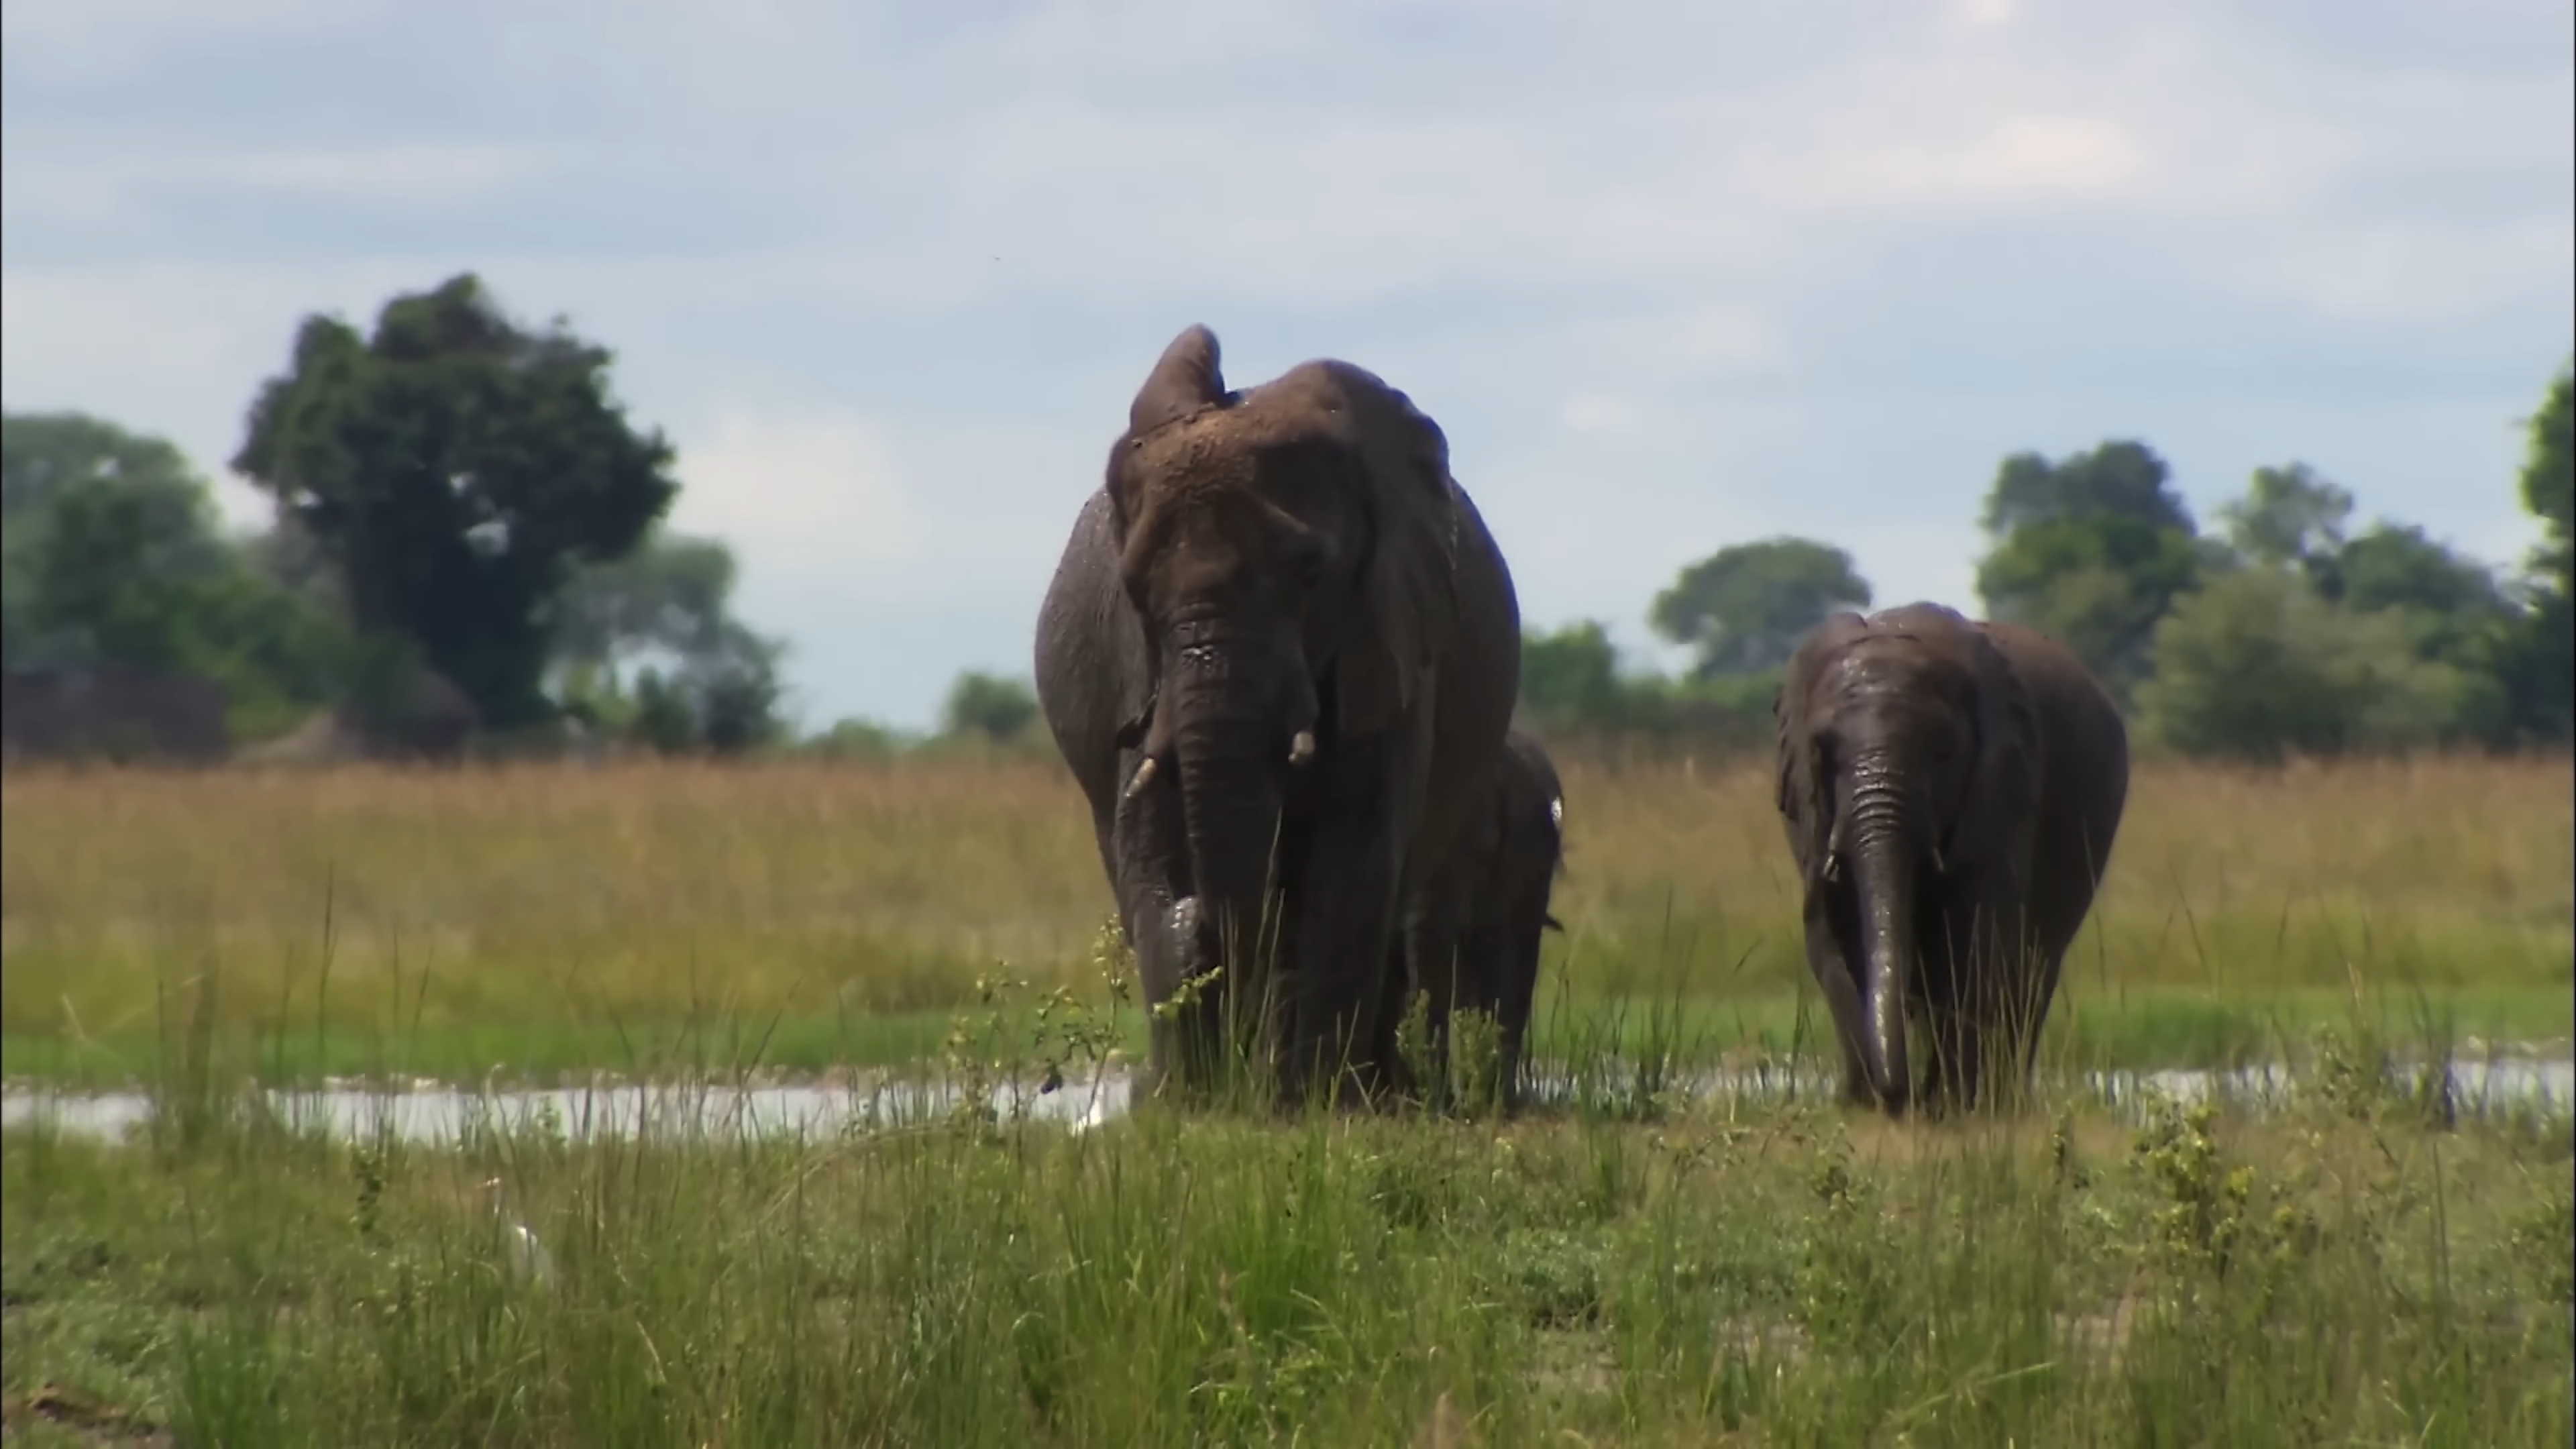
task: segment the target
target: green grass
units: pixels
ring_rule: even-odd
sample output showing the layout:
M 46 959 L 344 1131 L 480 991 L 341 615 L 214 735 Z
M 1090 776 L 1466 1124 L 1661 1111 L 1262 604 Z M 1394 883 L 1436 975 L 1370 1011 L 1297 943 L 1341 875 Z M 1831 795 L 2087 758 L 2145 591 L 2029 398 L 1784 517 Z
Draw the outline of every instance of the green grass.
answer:
M 608 1073 L 626 1078 L 750 1068 L 787 1077 L 822 1077 L 839 1070 L 901 1068 L 938 1059 L 961 1018 L 955 1012 L 919 1011 L 822 1019 L 715 1015 L 705 1020 L 633 1023 L 355 1027 L 334 1023 L 220 1031 L 211 1047 L 225 1062 L 279 1084 L 358 1078 L 551 1085 Z M 2320 1028 L 2347 1023 L 2357 1008 L 2349 992 L 2294 989 L 2269 998 L 2149 989 L 2097 1000 L 2078 986 L 2053 1011 L 2043 1063 L 2063 1069 L 2235 1066 L 2294 1053 Z M 1541 1058 L 1562 1059 L 1601 1041 L 1632 1051 L 1649 1032 L 1678 1038 L 1707 1055 L 1776 1055 L 1813 1044 L 1824 1027 L 1818 1000 L 1786 993 L 1730 999 L 1562 999 L 1542 1002 L 1530 1049 Z M 2576 1024 L 2576 1000 L 2563 988 L 2499 988 L 2413 993 L 2369 986 L 2359 1006 L 2379 1036 L 2403 1045 L 2440 1050 L 2476 1043 L 2564 1052 Z M 33 1033 L 0 1035 L 0 1077 L 72 1088 L 111 1088 L 158 1080 L 181 1053 L 178 1031 L 160 1024 L 79 1038 Z M 1115 1026 L 1115 1043 L 1133 1059 L 1144 1051 L 1143 1019 L 1130 1010 Z M 1004 1006 L 996 1019 L 1006 1034 L 1025 1039 L 1034 1024 L 1035 1007 Z
M 2412 1103 L 2329 1069 L 2279 1112 L 2164 1110 L 2131 1127 L 2069 1102 L 2010 1124 L 1892 1125 L 1827 1109 L 1717 1100 L 1680 1112 L 1633 1100 L 1514 1121 L 1243 1121 L 1153 1113 L 1083 1136 L 974 1118 L 801 1142 L 575 1142 L 543 1125 L 444 1143 L 328 1142 L 179 1089 L 159 1131 L 115 1148 L 28 1128 L 0 1136 L 0 1251 L 9 1418 L 72 1444 L 148 1437 L 205 1445 L 1945 1444 L 2566 1444 L 2571 1425 L 2570 1145 L 2565 1115 L 2437 1124 Z M 516 1272 L 481 1184 L 494 1179 L 549 1251 L 551 1278 Z
M 1096 997 L 1095 935 L 1109 904 L 1085 811 L 1059 765 L 1007 763 L 877 767 L 656 765 L 597 769 L 169 775 L 0 772 L 7 828 L 0 832 L 0 1028 L 10 1072 L 114 1073 L 118 1061 L 148 1064 L 166 996 L 220 978 L 215 1026 L 239 1043 L 265 1035 L 325 1067 L 372 1066 L 380 1051 L 435 1075 L 626 1066 L 682 1039 L 684 1023 L 733 1022 L 774 1034 L 768 1059 L 796 1067 L 916 1056 L 995 974 Z M 2568 761 L 2460 759 L 2236 771 L 2141 761 L 2105 888 L 2066 967 L 2086 1052 L 2126 1060 L 2220 1059 L 2267 1032 L 2275 1006 L 2292 1020 L 2362 984 L 2416 1012 L 2415 993 L 2501 1036 L 2564 1036 L 2576 938 Z M 1725 1042 L 1782 1031 L 1807 980 L 1788 856 L 1762 765 L 1620 769 L 1568 760 L 1568 860 L 1542 987 L 1586 1001 L 1680 1001 Z
M 805 1142 L 581 1143 L 539 1127 L 448 1142 L 331 1142 L 287 1130 L 233 1089 L 244 1080 L 583 1081 L 600 1072 L 688 1083 L 881 1066 L 986 1082 L 1138 1051 L 1140 1023 L 1097 936 L 1107 897 L 1078 801 L 1052 765 L 349 772 L 321 776 L 0 774 L 0 1073 L 66 1088 L 137 1084 L 161 1109 L 138 1141 L 110 1147 L 33 1125 L 0 1133 L 0 1399 L 11 1443 L 236 1445 L 1945 1444 L 2567 1444 L 2571 1431 L 2571 1127 L 2565 1102 L 2467 1117 L 2380 1072 L 2393 1055 L 2476 1056 L 2495 1043 L 2565 1043 L 2571 1034 L 2571 775 L 2567 761 L 2432 760 L 2249 772 L 2142 763 L 2109 878 L 2052 1012 L 2042 1110 L 2011 1121 L 1892 1124 L 1809 1100 L 1683 1099 L 1666 1089 L 1698 1067 L 1826 1059 L 1763 770 L 1567 766 L 1570 853 L 1533 1050 L 1583 1069 L 1574 1102 L 1513 1121 L 1142 1116 L 1082 1135 L 967 1116 Z M 2291 1059 L 2305 1075 L 2287 1103 L 2114 1119 L 2068 1071 Z M 559 1266 L 543 1284 L 512 1275 L 481 1184 L 497 1179 Z

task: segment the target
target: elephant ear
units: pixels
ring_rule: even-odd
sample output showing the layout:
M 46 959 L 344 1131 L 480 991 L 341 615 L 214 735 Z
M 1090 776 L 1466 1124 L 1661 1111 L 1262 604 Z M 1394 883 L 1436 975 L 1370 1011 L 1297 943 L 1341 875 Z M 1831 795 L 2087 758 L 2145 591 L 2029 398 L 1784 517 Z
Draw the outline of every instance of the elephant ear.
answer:
M 1111 446 L 1103 478 L 1111 503 L 1112 538 L 1119 549 L 1126 548 L 1129 528 L 1135 523 L 1133 491 L 1137 478 L 1129 460 L 1143 435 L 1206 406 L 1227 401 L 1229 396 L 1221 375 L 1219 344 L 1211 329 L 1195 323 L 1175 336 L 1164 350 L 1131 402 L 1128 427 Z
M 1811 723 L 1816 691 L 1824 672 L 1862 619 L 1845 611 L 1828 617 L 1808 634 L 1784 669 L 1772 701 L 1775 729 L 1775 804 L 1790 834 L 1805 877 L 1811 883 L 1821 878 L 1831 837 L 1833 800 L 1826 784 L 1820 746 L 1814 737 Z
M 1338 732 L 1353 737 L 1385 731 L 1414 705 L 1455 619 L 1456 546 L 1465 504 L 1451 476 L 1445 434 L 1403 394 L 1358 367 L 1327 362 L 1347 408 L 1359 474 L 1356 481 L 1370 533 L 1358 565 L 1358 615 L 1344 632 L 1335 667 Z
M 2011 661 L 1983 628 L 1971 626 L 1975 700 L 1972 712 L 1974 764 L 1961 814 L 1944 841 L 1944 850 L 1955 860 L 1983 859 L 2028 831 L 2038 798 L 2043 745 L 2030 695 Z M 2019 861 L 2022 852 L 2007 850 L 1995 859 Z
M 1132 438 L 1224 398 L 1226 391 L 1221 375 L 1219 345 L 1212 331 L 1202 324 L 1193 324 L 1171 340 L 1131 403 L 1128 433 Z
M 1801 684 L 1800 660 L 1794 656 L 1775 689 L 1771 704 L 1775 735 L 1775 804 L 1784 821 L 1795 821 L 1797 803 L 1805 798 L 1807 789 L 1805 751 L 1797 740 L 1790 691 Z

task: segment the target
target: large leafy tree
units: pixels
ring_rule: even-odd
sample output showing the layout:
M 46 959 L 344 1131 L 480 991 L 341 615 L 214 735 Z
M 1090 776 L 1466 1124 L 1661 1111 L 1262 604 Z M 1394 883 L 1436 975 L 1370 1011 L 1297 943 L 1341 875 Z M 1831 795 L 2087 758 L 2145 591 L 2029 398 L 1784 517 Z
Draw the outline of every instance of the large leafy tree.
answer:
M 2245 495 L 2218 510 L 2227 531 L 2227 567 L 2211 571 L 2157 626 L 2153 674 L 2137 690 L 2149 732 L 2177 750 L 2251 758 L 2498 741 L 2508 732 L 2497 658 L 2517 627 L 2518 615 L 2494 572 L 2415 527 L 2381 519 L 2355 535 L 2346 531 L 2354 500 L 2348 492 L 2296 464 L 2257 470 Z
M 1692 648 L 1698 656 L 1693 672 L 1700 679 L 1761 673 L 1785 666 L 1804 634 L 1837 608 L 1867 608 L 1873 594 L 1844 549 L 1809 539 L 1782 537 L 1726 547 L 1686 568 L 1652 603 L 1649 622 L 1667 639 Z
M 732 594 L 739 571 L 730 548 L 720 540 L 656 531 L 622 558 L 574 567 L 556 603 L 554 651 L 567 703 L 599 724 L 619 725 L 658 749 L 737 753 L 774 740 L 783 730 L 778 664 L 785 645 L 751 629 L 732 614 Z M 623 698 L 620 673 L 640 664 L 632 700 Z
M 2514 607 L 2492 569 L 2431 537 L 2422 527 L 2380 519 L 2356 534 L 2347 527 L 2355 506 L 2352 494 L 2302 464 L 2256 470 L 2245 496 L 2220 508 L 2236 563 L 2298 574 L 2323 600 L 2363 615 L 2395 611 L 2398 624 L 2419 657 L 2484 675 L 2492 674 L 2496 650 L 2515 619 Z
M 2474 721 L 2482 675 L 2416 654 L 2398 611 L 2369 613 L 2343 608 L 2323 598 L 2291 569 L 2254 567 L 2221 574 L 2179 601 L 2156 628 L 2155 671 L 2137 690 L 2145 733 L 2180 752 L 2269 762 L 2291 754 L 2329 755 L 2355 751 L 2401 750 L 2456 741 Z
M 2331 573 L 2321 592 L 2346 608 L 2365 613 L 2397 611 L 2420 656 L 2468 668 L 2490 669 L 2501 644 L 2516 622 L 2516 608 L 2493 570 L 2429 535 L 2423 527 L 2382 520 L 2345 542 L 2334 556 Z
M 212 565 L 226 549 L 215 524 L 209 491 L 179 449 L 165 439 L 133 433 L 108 421 L 80 413 L 10 414 L 0 421 L 0 513 L 14 538 L 22 526 L 41 527 L 49 505 L 71 492 L 109 488 L 133 500 L 144 511 L 146 528 L 170 551 L 166 563 L 201 569 Z
M 2269 566 L 2298 568 L 2322 581 L 2346 543 L 2346 526 L 2356 503 L 2351 493 L 2300 462 L 2281 467 L 2257 468 L 2246 496 L 2219 509 L 2228 543 L 2242 559 Z
M 210 490 L 175 446 L 81 414 L 32 414 L 0 418 L 0 501 L 5 501 L 5 649 L 11 668 L 120 666 L 204 676 L 227 686 L 236 730 L 254 734 L 282 726 L 330 694 L 346 664 L 344 642 L 327 612 L 266 578 L 221 531 Z
M 1520 706 L 1543 727 L 1569 729 L 1609 729 L 1619 724 L 1626 691 L 1620 677 L 1617 650 L 1602 623 L 1585 619 L 1553 631 L 1526 630 L 1523 635 Z
M 2122 699 L 2145 672 L 2155 625 L 2200 576 L 2205 557 L 2190 510 L 2172 487 L 2166 462 L 2141 442 L 2116 440 L 2054 462 L 2028 451 L 2005 459 L 1985 502 L 1981 523 L 1991 543 L 1978 568 L 1978 588 L 1990 616 L 2038 628 L 2062 640 Z
M 606 385 L 612 354 L 556 325 L 540 330 L 522 327 L 503 314 L 470 272 L 423 293 L 398 295 L 382 309 L 371 337 L 330 316 L 308 316 L 297 334 L 289 371 L 265 385 L 250 410 L 246 438 L 231 466 L 260 485 L 333 566 L 353 622 L 362 632 L 399 637 L 473 698 L 487 724 L 522 723 L 550 712 L 541 687 L 552 639 L 551 607 L 576 563 L 617 558 L 636 545 L 676 496 L 671 448 L 659 432 L 635 432 Z
M 88 611 L 101 602 L 96 596 L 148 578 L 159 582 L 218 573 L 229 562 L 205 486 L 175 446 L 80 413 L 7 414 L 0 430 L 0 616 L 5 616 L 5 654 L 14 667 L 78 664 L 97 658 Z M 90 578 L 78 587 L 91 597 L 77 600 L 63 591 L 82 570 L 56 555 L 56 539 L 67 517 L 79 533 L 67 546 L 81 552 L 117 551 L 89 560 Z M 52 597 L 38 600 L 39 582 L 50 574 Z
M 2571 532 L 2576 526 L 2576 458 L 2576 359 L 2563 364 L 2552 380 L 2539 411 L 2530 419 L 2526 461 L 2520 482 L 2523 505 L 2544 524 L 2544 540 L 2532 559 L 2533 572 L 2554 585 L 2559 597 L 2567 597 L 2576 582 L 2576 544 L 2571 544 Z
M 1005 743 L 1021 737 L 1036 724 L 1040 711 L 1033 687 L 1022 680 L 968 670 L 955 680 L 941 712 L 943 733 L 955 739 L 979 735 L 995 743 Z
M 2576 548 L 2571 547 L 2571 514 L 2576 514 L 2576 360 L 2560 367 L 2529 427 L 2527 452 L 2520 482 L 2523 505 L 2542 523 L 2543 539 L 2528 561 L 2531 614 L 2514 647 L 2509 690 L 2518 727 L 2534 739 L 2563 744 L 2576 732 L 2571 693 L 2576 693 L 2576 609 L 2570 602 L 2576 585 Z
M 729 546 L 721 540 L 655 530 L 624 556 L 572 569 L 554 610 L 555 658 L 566 667 L 613 668 L 642 654 L 661 652 L 684 660 L 719 656 L 740 650 L 749 631 L 732 615 L 731 604 L 740 569 Z

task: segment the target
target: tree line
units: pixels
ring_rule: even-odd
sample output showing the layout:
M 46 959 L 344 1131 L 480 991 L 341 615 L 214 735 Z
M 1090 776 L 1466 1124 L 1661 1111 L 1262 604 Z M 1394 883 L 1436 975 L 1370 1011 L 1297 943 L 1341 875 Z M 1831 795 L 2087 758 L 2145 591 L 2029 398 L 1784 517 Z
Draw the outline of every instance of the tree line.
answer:
M 335 317 L 309 316 L 296 333 L 288 369 L 259 388 L 231 467 L 272 501 L 272 523 L 240 536 L 222 529 L 209 486 L 172 444 L 81 413 L 9 414 L 0 430 L 0 474 L 5 476 L 5 657 L 10 672 L 129 668 L 210 678 L 224 685 L 235 738 L 272 736 L 325 709 L 397 735 L 417 678 L 430 674 L 464 698 L 480 731 L 500 735 L 566 723 L 663 751 L 745 752 L 782 741 L 780 643 L 745 626 L 731 610 L 738 565 L 724 542 L 671 532 L 661 523 L 679 490 L 667 441 L 631 426 L 606 385 L 611 354 L 556 324 L 536 329 L 510 320 L 471 273 L 389 301 L 366 336 Z
M 2562 746 L 2570 739 L 2570 628 L 2571 372 L 2562 364 L 2528 422 L 2519 500 L 2541 525 L 2544 540 L 2518 568 L 2504 571 L 2463 555 L 2419 526 L 2381 517 L 2356 528 L 2352 493 L 2300 463 L 2259 469 L 2205 530 L 2175 489 L 2168 464 L 2144 442 L 2118 439 L 2061 459 L 2023 452 L 2004 459 L 1983 501 L 1977 585 L 1985 615 L 2034 626 L 2063 640 L 2100 676 L 2147 743 L 2185 755 L 2249 760 L 2446 747 L 2499 749 Z M 1808 629 L 1834 609 L 1870 607 L 1874 592 L 1842 549 L 1811 539 L 1779 538 L 1728 546 L 1689 566 L 1653 600 L 1648 619 L 1660 637 L 1689 649 L 1694 661 L 1678 678 L 1624 670 L 1602 624 L 1591 620 L 1526 638 L 1524 708 L 1541 726 L 1579 734 L 1768 736 L 1768 704 L 1780 670 Z
M 538 328 L 510 319 L 471 273 L 387 302 L 369 333 L 320 314 L 302 320 L 285 370 L 258 389 L 230 468 L 269 497 L 272 522 L 240 536 L 221 528 L 209 488 L 174 445 L 77 412 L 5 417 L 0 649 L 11 672 L 119 666 L 210 678 L 224 684 L 235 737 L 256 740 L 326 710 L 391 727 L 425 674 L 452 688 L 488 736 L 565 726 L 659 752 L 889 754 L 930 745 L 1033 748 L 1043 733 L 1025 680 L 961 674 L 928 740 L 851 719 L 798 739 L 782 712 L 784 646 L 734 616 L 737 563 L 723 541 L 674 533 L 663 522 L 680 489 L 668 441 L 629 422 L 607 383 L 612 354 L 556 321 Z M 2302 463 L 2265 468 L 2204 528 L 2149 445 L 2116 439 L 2068 457 L 2008 456 L 1983 497 L 1977 585 L 1983 612 L 2055 634 L 2099 673 L 2148 742 L 2185 754 L 2265 760 L 2296 754 L 2565 745 L 2570 736 L 2571 366 L 2561 365 L 2531 419 L 2518 492 L 2545 538 L 2519 568 L 2497 569 L 2394 519 L 2355 526 L 2352 494 Z M 1729 545 L 1688 566 L 1650 602 L 1648 623 L 1692 659 L 1674 676 L 1627 667 L 1598 619 L 1526 634 L 1522 716 L 1549 734 L 1749 745 L 1768 740 L 1771 689 L 1800 638 L 1830 611 L 1882 603 L 1844 550 L 1816 539 L 1776 538 Z

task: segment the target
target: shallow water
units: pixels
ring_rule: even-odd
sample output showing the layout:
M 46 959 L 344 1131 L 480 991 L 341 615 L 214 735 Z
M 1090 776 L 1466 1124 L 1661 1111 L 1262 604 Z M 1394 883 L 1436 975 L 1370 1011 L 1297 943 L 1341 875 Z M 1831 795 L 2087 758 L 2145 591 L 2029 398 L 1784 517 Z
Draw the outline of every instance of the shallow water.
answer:
M 777 1085 L 753 1086 L 627 1084 L 534 1090 L 462 1090 L 448 1087 L 273 1089 L 258 1094 L 259 1105 L 283 1126 L 346 1138 L 381 1135 L 432 1145 L 549 1124 L 568 1138 L 784 1136 L 792 1140 L 894 1128 L 936 1118 L 958 1105 L 959 1088 L 939 1081 L 893 1078 L 862 1086 Z M 2190 1101 L 2216 1092 L 2254 1106 L 2278 1105 L 2313 1087 L 2313 1079 L 2282 1065 L 2243 1069 L 2094 1072 L 2060 1084 L 2124 1117 L 2135 1117 L 2157 1096 Z M 1531 1092 L 1536 1102 L 1634 1098 L 1649 1086 L 1683 1098 L 1774 1102 L 1788 1096 L 1831 1099 L 1837 1083 L 1823 1074 L 1774 1069 L 1703 1072 L 1659 1086 L 1632 1073 L 1594 1073 L 1583 1084 L 1542 1076 Z M 2448 1087 L 2452 1109 L 2464 1117 L 2513 1110 L 2567 1111 L 2576 1100 L 2576 1059 L 2505 1058 L 2452 1063 Z M 0 1097 L 0 1126 L 46 1123 L 68 1134 L 115 1141 L 149 1124 L 155 1110 L 149 1094 L 133 1091 L 82 1094 L 14 1087 Z M 996 1111 L 1084 1131 L 1125 1116 L 1131 1104 L 1132 1077 L 1113 1071 L 1048 1092 L 1029 1084 L 1000 1083 L 991 1100 Z M 2419 1092 L 2440 1085 L 2432 1069 L 2400 1066 L 2396 1072 Z

